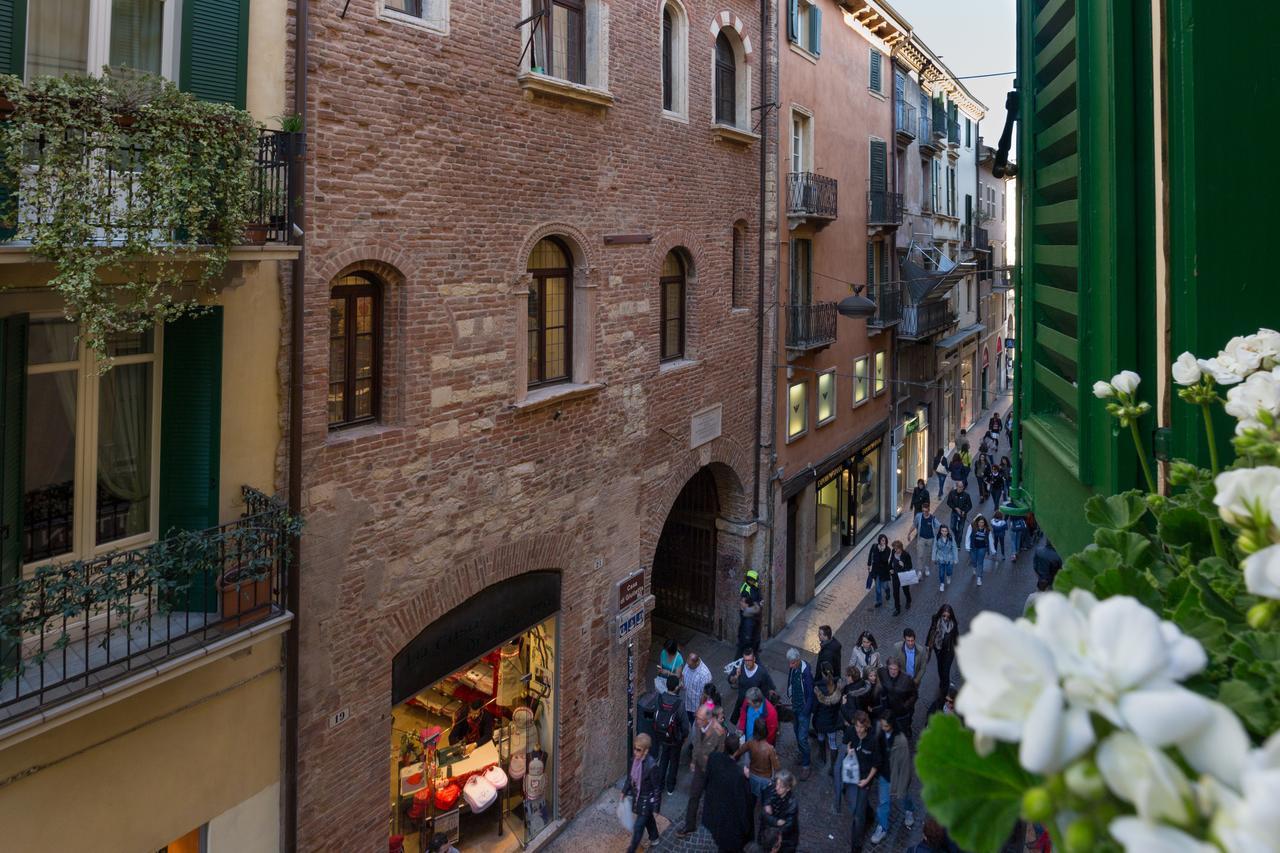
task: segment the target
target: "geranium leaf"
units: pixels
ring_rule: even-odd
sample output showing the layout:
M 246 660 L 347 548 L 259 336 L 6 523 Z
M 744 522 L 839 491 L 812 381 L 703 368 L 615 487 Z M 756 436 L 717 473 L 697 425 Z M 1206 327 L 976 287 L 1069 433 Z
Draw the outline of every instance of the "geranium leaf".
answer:
M 1160 539 L 1169 547 L 1188 547 L 1197 558 L 1212 553 L 1212 544 L 1208 526 L 1209 522 L 1201 512 L 1188 507 L 1175 507 L 1164 512 L 1160 518 L 1158 529 Z
M 1121 557 L 1122 563 L 1126 568 L 1142 570 L 1150 568 L 1156 561 L 1159 554 L 1148 538 L 1138 533 L 1102 528 L 1095 530 L 1094 541 L 1098 546 L 1116 551 Z
M 1206 612 L 1198 589 L 1192 588 L 1186 590 L 1170 617 L 1184 632 L 1197 639 L 1211 652 L 1228 641 L 1227 624 L 1223 619 Z
M 1217 699 L 1232 709 L 1246 726 L 1258 737 L 1264 737 L 1270 733 L 1273 713 L 1270 707 L 1272 703 L 1255 687 L 1239 679 L 1232 679 L 1220 685 Z
M 978 756 L 974 748 L 972 732 L 964 728 L 955 716 L 934 714 L 920 740 L 915 763 L 923 785 L 923 795 L 928 811 L 946 827 L 957 844 L 974 853 L 997 853 L 1002 847 L 1019 817 L 1023 793 L 1039 781 L 1018 764 L 1015 747 L 1002 743 L 987 757 Z
M 1087 501 L 1085 507 L 1086 520 L 1096 527 L 1106 527 L 1122 530 L 1130 529 L 1138 523 L 1147 510 L 1144 494 L 1138 491 L 1129 491 L 1116 495 L 1104 496 L 1094 496 Z
M 1080 552 L 1067 558 L 1062 569 L 1058 574 L 1054 584 L 1055 590 L 1066 593 L 1075 588 L 1093 590 L 1096 577 L 1109 570 L 1119 569 L 1124 565 L 1120 553 L 1108 548 L 1091 545 Z
M 1133 597 L 1149 608 L 1158 612 L 1163 608 L 1164 602 L 1163 596 L 1152 584 L 1145 574 L 1131 569 L 1111 569 L 1095 578 L 1092 590 L 1099 599 L 1120 595 L 1125 595 Z

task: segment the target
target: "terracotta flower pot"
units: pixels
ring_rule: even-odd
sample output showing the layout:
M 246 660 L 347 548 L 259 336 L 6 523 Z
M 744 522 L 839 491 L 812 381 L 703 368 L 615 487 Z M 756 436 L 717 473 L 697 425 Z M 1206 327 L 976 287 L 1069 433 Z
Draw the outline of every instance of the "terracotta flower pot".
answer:
M 252 624 L 264 619 L 270 614 L 272 599 L 272 585 L 273 575 L 269 573 L 258 579 L 248 578 L 239 581 L 232 572 L 219 578 L 217 584 L 221 601 L 221 617 L 223 625 L 232 628 L 237 628 Z
M 245 227 L 244 237 L 246 244 L 258 246 L 266 244 L 269 234 L 269 226 L 265 224 L 250 224 Z

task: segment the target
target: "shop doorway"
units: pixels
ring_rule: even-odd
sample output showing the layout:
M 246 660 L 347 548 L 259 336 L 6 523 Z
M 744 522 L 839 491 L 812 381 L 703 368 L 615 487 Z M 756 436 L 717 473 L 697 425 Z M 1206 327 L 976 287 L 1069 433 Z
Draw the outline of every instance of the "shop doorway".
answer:
M 714 476 L 705 466 L 689 480 L 681 491 L 666 520 L 655 552 L 652 577 L 652 587 L 656 602 L 655 616 L 709 634 L 714 628 L 716 568 L 716 518 L 719 512 L 719 498 Z

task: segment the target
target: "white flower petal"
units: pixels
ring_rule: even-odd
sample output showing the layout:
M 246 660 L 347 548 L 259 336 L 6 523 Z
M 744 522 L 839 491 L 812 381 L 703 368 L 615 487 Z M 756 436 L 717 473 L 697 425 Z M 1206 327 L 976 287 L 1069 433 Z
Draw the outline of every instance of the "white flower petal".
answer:
M 1207 773 L 1229 786 L 1238 789 L 1250 750 L 1249 738 L 1241 722 L 1229 708 L 1217 702 L 1209 701 L 1212 718 L 1198 730 L 1177 743 L 1177 747 L 1190 766 L 1199 773 Z
M 1169 652 L 1170 658 L 1169 676 L 1179 682 L 1200 672 L 1208 665 L 1207 656 L 1201 643 L 1197 640 L 1182 633 L 1176 624 L 1166 620 L 1161 623 L 1162 638 Z
M 1108 683 L 1118 693 L 1140 686 L 1151 678 L 1163 675 L 1169 660 L 1168 651 L 1161 641 L 1160 620 L 1152 611 L 1130 596 L 1115 596 L 1100 602 L 1089 614 L 1091 655 L 1108 674 Z
M 1136 817 L 1128 816 L 1115 819 L 1107 827 L 1111 836 L 1123 846 L 1125 853 L 1218 853 L 1217 848 L 1193 838 L 1182 831 L 1166 826 L 1146 822 Z
M 1184 825 L 1191 817 L 1189 807 L 1192 797 L 1190 785 L 1178 766 L 1160 750 L 1151 747 L 1127 732 L 1116 732 L 1105 739 L 1098 748 L 1096 761 L 1103 779 L 1114 794 L 1133 805 L 1140 816 L 1148 820 L 1166 820 Z
M 1055 685 L 1042 691 L 1027 718 L 1019 751 L 1019 763 L 1032 772 L 1044 774 L 1057 772 L 1088 750 L 1095 738 L 1086 712 L 1082 709 L 1065 709 L 1063 692 Z
M 1249 556 L 1242 562 L 1246 586 L 1251 594 L 1272 599 L 1280 599 L 1280 545 L 1272 545 Z
M 1203 374 L 1194 355 L 1189 352 L 1183 352 L 1172 365 L 1172 374 L 1175 382 L 1182 386 L 1189 386 L 1197 384 L 1201 379 Z
M 1094 383 L 1092 387 L 1092 392 L 1094 396 L 1100 399 L 1109 399 L 1115 396 L 1115 389 L 1107 382 L 1099 380 Z
M 1211 701 L 1180 686 L 1170 685 L 1166 687 L 1130 692 L 1119 699 L 1119 708 L 1126 725 L 1138 738 L 1154 747 L 1162 747 L 1190 738 L 1215 719 Z
M 1250 518 L 1255 507 L 1265 507 L 1269 504 L 1273 491 L 1280 487 L 1280 467 L 1270 466 L 1258 466 L 1253 468 L 1235 469 L 1221 473 L 1215 479 L 1215 493 L 1214 501 L 1223 519 L 1229 524 L 1240 525 Z
M 1135 393 L 1141 381 L 1139 374 L 1133 371 L 1128 370 L 1124 370 L 1112 377 L 1110 384 L 1116 391 L 1127 395 L 1131 395 Z

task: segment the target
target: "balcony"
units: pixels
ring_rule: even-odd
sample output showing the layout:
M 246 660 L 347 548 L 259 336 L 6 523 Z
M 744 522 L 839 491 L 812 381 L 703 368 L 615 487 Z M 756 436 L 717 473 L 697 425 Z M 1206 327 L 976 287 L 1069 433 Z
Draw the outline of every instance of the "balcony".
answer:
M 902 320 L 898 328 L 898 337 L 903 340 L 916 341 L 925 339 L 954 325 L 958 318 L 948 302 L 944 300 L 937 300 L 919 304 L 911 304 L 903 307 Z
M 903 195 L 882 190 L 871 190 L 867 192 L 868 206 L 868 226 L 902 225 L 903 220 Z
M 797 353 L 815 351 L 828 347 L 835 342 L 836 334 L 837 306 L 835 302 L 787 305 L 787 323 L 786 348 Z
M 301 156 L 302 134 L 260 129 L 249 179 L 252 197 L 249 219 L 240 245 L 232 249 L 228 260 L 286 260 L 298 257 L 299 247 L 295 245 L 291 179 L 293 160 Z M 117 148 L 86 144 L 83 159 L 93 174 L 92 179 L 112 198 L 110 217 L 105 221 L 91 223 L 93 245 L 118 246 L 135 234 L 147 235 L 154 243 L 160 224 L 148 221 L 147 192 L 137 165 L 146 162 L 148 153 L 142 144 L 129 138 L 138 135 L 128 127 L 122 127 L 125 144 Z M 30 244 L 21 238 L 25 226 L 50 221 L 51 212 L 39 209 L 34 201 L 25 200 L 23 187 L 34 185 L 45 162 L 46 139 L 35 140 L 26 173 L 19 178 L 16 194 L 10 186 L 9 221 L 4 222 L 4 212 L 0 210 L 0 263 L 30 263 Z M 16 229 L 12 215 L 16 212 Z
M 896 104 L 895 119 L 895 131 L 900 142 L 908 144 L 916 138 L 918 130 L 922 127 L 922 123 L 917 120 L 917 111 L 913 105 L 900 101 Z M 927 134 L 927 120 L 923 124 Z
M 958 119 L 954 118 L 947 122 L 947 140 L 950 145 L 958 146 L 960 142 L 960 127 Z
M 867 321 L 870 328 L 886 328 L 902 321 L 903 313 L 902 294 L 901 285 L 897 283 L 880 283 L 870 285 L 868 289 L 868 297 L 876 304 L 876 313 Z
M 993 273 L 991 278 L 993 291 L 1007 292 L 1013 290 L 1013 282 L 1009 273 L 1005 272 Z
M 169 538 L 140 549 L 112 552 L 89 560 L 41 566 L 23 578 L 0 587 L 0 727 L 89 694 L 107 695 L 125 679 L 157 674 L 287 622 L 286 597 L 287 539 L 299 529 L 279 501 L 247 487 L 242 489 L 246 510 L 240 519 L 205 531 L 182 531 Z
M 788 174 L 788 197 L 787 214 L 789 227 L 793 229 L 804 223 L 809 223 L 821 228 L 837 218 L 837 179 L 808 172 L 793 172 Z

